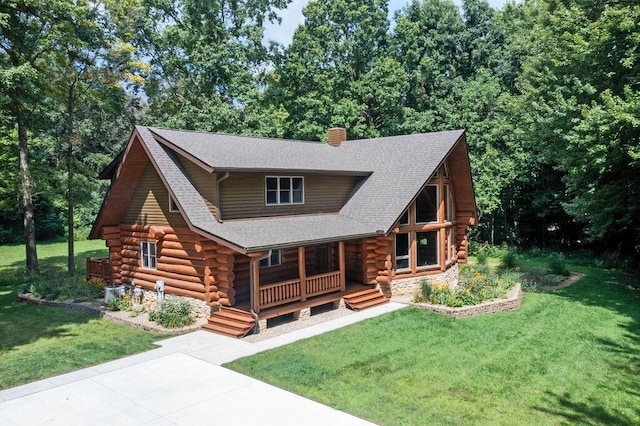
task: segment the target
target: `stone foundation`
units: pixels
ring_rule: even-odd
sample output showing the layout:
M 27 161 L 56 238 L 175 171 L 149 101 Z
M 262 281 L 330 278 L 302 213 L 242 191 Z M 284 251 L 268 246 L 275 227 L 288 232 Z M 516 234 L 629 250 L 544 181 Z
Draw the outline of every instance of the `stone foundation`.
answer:
M 421 282 L 425 280 L 431 283 L 439 282 L 440 283 L 446 282 L 452 290 L 458 283 L 459 273 L 458 264 L 454 264 L 443 273 L 407 278 L 394 278 L 390 284 L 391 285 L 380 285 L 380 289 L 386 297 L 409 295 L 412 296 L 421 290 Z
M 293 319 L 296 320 L 306 320 L 310 318 L 311 316 L 311 308 L 304 308 L 299 311 L 293 312 Z
M 165 299 L 168 297 L 187 301 L 191 306 L 196 318 L 210 318 L 212 313 L 211 308 L 205 301 L 190 297 L 178 296 L 165 293 Z M 157 292 L 148 290 L 142 289 L 142 298 L 141 305 L 145 307 L 148 312 L 156 310 L 158 305 Z M 132 295 L 132 290 L 131 286 L 125 284 L 125 291 L 130 295 Z

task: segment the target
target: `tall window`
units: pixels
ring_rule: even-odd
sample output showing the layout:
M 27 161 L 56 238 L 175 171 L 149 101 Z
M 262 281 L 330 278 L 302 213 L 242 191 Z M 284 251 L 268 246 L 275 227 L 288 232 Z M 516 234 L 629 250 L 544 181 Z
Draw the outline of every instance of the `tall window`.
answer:
M 395 235 L 395 267 L 397 270 L 410 268 L 410 242 L 409 233 L 400 233 Z
M 420 193 L 416 199 L 415 203 L 416 215 L 416 223 L 421 223 L 436 222 L 438 219 L 438 187 L 435 185 L 427 185 Z
M 156 243 L 148 241 L 141 241 L 141 255 L 142 267 L 150 269 L 156 269 Z
M 272 250 L 271 254 L 270 256 L 263 259 L 261 259 L 259 264 L 260 268 L 264 268 L 274 266 L 280 265 L 281 263 L 281 251 L 279 250 Z
M 431 271 L 443 268 L 455 261 L 455 210 L 453 190 L 450 184 L 449 172 L 444 165 L 420 192 L 414 201 L 400 217 L 398 221 L 398 231 L 395 235 L 394 245 L 394 267 L 401 274 L 411 274 Z
M 417 252 L 417 266 L 420 267 L 439 265 L 438 249 L 439 245 L 439 231 L 430 231 L 426 232 L 416 232 Z
M 265 184 L 266 192 L 266 204 L 269 205 L 294 204 L 304 204 L 304 182 L 302 177 L 271 177 L 267 176 Z

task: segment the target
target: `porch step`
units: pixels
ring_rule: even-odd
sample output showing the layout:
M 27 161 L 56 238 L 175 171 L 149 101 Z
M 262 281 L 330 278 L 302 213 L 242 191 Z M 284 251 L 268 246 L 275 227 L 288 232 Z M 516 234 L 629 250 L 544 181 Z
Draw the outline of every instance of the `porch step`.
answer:
M 253 329 L 255 322 L 254 317 L 249 312 L 234 308 L 224 307 L 214 313 L 208 320 L 208 323 L 202 326 L 203 329 L 231 337 L 240 338 L 245 336 Z
M 344 296 L 344 300 L 346 305 L 350 308 L 354 310 L 359 310 L 378 305 L 389 302 L 388 300 L 379 290 L 375 288 L 365 290 L 361 291 Z

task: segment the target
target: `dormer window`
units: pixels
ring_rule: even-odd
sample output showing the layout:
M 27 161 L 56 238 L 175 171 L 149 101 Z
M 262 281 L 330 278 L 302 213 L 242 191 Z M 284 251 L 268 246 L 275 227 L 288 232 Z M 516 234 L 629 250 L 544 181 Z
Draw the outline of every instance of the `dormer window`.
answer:
M 304 182 L 303 177 L 280 176 L 276 177 L 272 176 L 267 176 L 265 179 L 265 191 L 266 205 L 304 204 Z

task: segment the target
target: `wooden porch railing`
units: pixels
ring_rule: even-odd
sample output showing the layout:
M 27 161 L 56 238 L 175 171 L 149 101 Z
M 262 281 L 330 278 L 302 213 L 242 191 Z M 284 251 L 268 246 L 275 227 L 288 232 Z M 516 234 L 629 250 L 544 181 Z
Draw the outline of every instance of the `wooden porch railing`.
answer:
M 301 299 L 300 286 L 300 282 L 299 278 L 294 280 L 291 280 L 260 286 L 259 291 L 259 298 L 260 308 L 266 308 L 281 305 L 287 303 L 296 301 Z
M 259 287 L 259 308 L 262 309 L 302 300 L 301 283 L 301 279 L 294 279 L 270 284 Z M 335 271 L 307 277 L 305 281 L 306 296 L 310 297 L 341 290 L 341 276 L 340 271 Z
M 340 270 L 307 277 L 306 282 L 306 293 L 309 297 L 323 294 L 335 291 L 339 291 L 341 287 L 340 276 Z
M 86 258 L 86 278 L 87 280 L 94 277 L 103 279 L 105 281 L 110 284 L 112 281 L 112 272 L 109 257 L 101 257 L 99 258 Z

